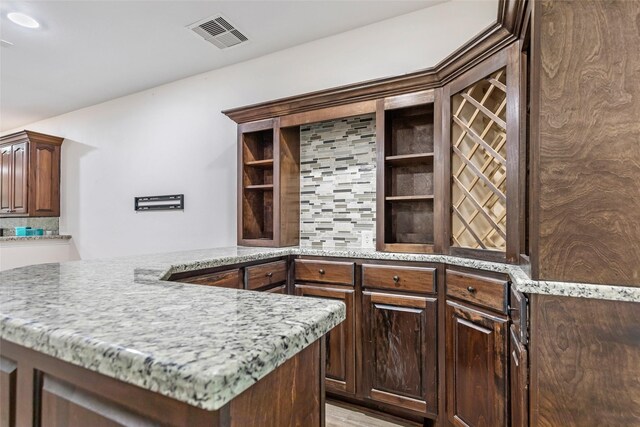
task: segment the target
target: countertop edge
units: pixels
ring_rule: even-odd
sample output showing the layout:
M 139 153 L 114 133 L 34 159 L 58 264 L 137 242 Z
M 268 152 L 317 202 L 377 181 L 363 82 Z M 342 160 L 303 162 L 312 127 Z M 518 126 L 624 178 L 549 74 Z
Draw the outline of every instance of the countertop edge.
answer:
M 0 243 L 7 242 L 37 241 L 58 240 L 69 240 L 73 237 L 70 235 L 62 234 L 60 235 L 51 235 L 29 236 L 0 236 Z
M 252 365 L 252 375 L 246 375 L 247 363 L 229 364 L 213 375 L 206 375 L 196 369 L 178 367 L 171 361 L 156 360 L 150 355 L 110 343 L 83 336 L 72 331 L 57 329 L 52 331 L 37 323 L 7 316 L 0 317 L 0 338 L 69 363 L 92 371 L 186 403 L 205 410 L 214 411 L 219 409 L 327 333 L 345 319 L 346 309 L 344 304 L 331 303 L 340 309 L 327 309 L 327 315 L 314 326 L 299 321 L 289 329 L 292 333 L 285 337 L 280 336 L 274 351 L 253 355 L 262 362 Z M 145 372 L 146 375 L 131 376 L 130 372 Z

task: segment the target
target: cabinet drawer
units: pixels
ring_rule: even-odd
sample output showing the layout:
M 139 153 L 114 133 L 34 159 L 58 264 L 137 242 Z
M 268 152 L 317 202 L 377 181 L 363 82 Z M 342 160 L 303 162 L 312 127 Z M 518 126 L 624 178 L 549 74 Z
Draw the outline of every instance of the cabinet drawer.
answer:
M 268 293 L 283 294 L 287 294 L 286 284 L 283 284 L 267 290 L 264 292 Z
M 362 268 L 363 270 L 363 287 L 376 288 L 418 292 L 435 292 L 435 269 L 424 267 L 413 267 L 378 265 L 365 264 Z
M 253 290 L 266 286 L 286 281 L 287 271 L 286 261 L 278 261 L 254 266 L 246 267 L 245 270 L 245 281 L 246 289 Z
M 313 260 L 305 260 L 297 259 L 295 262 L 295 278 L 299 281 L 305 281 L 338 284 L 353 285 L 354 279 L 354 263 L 348 262 L 319 261 Z
M 180 282 L 203 285 L 237 289 L 241 288 L 241 277 L 239 269 L 232 269 L 234 270 L 229 270 L 189 277 L 179 280 Z
M 453 297 L 481 306 L 506 313 L 507 309 L 507 281 L 466 273 L 446 269 L 446 283 L 447 295 Z

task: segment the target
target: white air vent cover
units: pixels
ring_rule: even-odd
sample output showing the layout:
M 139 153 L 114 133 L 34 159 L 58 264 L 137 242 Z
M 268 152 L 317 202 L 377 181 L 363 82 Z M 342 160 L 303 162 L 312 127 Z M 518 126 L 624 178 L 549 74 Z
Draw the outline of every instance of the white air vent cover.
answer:
M 248 38 L 233 25 L 226 18 L 221 15 L 215 15 L 188 26 L 188 28 L 209 42 L 221 49 L 225 49 L 248 41 Z

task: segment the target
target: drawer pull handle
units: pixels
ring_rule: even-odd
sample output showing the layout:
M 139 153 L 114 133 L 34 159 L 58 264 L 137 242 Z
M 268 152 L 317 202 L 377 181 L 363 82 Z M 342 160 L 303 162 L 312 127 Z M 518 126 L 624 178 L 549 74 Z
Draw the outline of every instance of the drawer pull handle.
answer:
M 400 277 L 396 275 L 397 276 L 393 276 L 393 280 L 397 285 L 398 281 L 399 283 Z
M 319 269 L 319 274 L 323 275 L 324 273 L 325 275 L 325 271 L 323 269 Z
M 468 287 L 467 288 L 468 292 L 473 293 L 477 292 L 476 291 L 476 289 L 474 287 L 470 286 Z
M 266 277 L 267 277 L 271 278 L 273 275 L 273 273 L 272 272 L 268 272 L 267 274 L 266 272 Z

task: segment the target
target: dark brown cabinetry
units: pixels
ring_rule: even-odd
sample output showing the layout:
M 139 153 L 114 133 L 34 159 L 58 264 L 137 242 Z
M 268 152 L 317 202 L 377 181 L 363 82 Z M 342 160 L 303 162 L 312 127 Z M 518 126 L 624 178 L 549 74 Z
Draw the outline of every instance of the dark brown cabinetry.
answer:
M 338 300 L 344 302 L 346 306 L 346 319 L 326 335 L 326 365 L 325 370 L 327 391 L 354 394 L 356 389 L 355 366 L 355 292 L 352 288 L 323 285 L 295 284 L 295 295 Z
M 404 252 L 433 252 L 434 239 L 434 190 L 436 185 L 434 171 L 434 139 L 440 128 L 434 125 L 434 117 L 439 115 L 440 103 L 434 101 L 434 90 L 378 100 L 376 123 L 378 160 L 377 169 L 377 250 Z
M 494 315 L 480 310 L 466 304 L 448 301 L 446 312 L 447 319 L 446 328 L 446 359 L 447 415 L 450 422 L 457 426 L 502 426 L 507 424 L 507 317 Z
M 520 102 L 521 80 L 520 48 L 517 43 L 493 55 L 457 78 L 443 88 L 442 143 L 444 176 L 446 176 L 444 195 L 446 207 L 450 216 L 443 221 L 446 227 L 445 234 L 449 239 L 443 243 L 449 247 L 452 254 L 469 255 L 517 263 L 524 246 L 524 216 L 525 166 L 524 141 L 520 134 L 521 110 Z
M 238 127 L 238 155 L 239 161 L 238 174 L 238 243 L 243 245 L 260 246 L 288 246 L 297 245 L 299 238 L 299 182 L 300 167 L 299 128 L 279 128 L 280 119 L 270 119 L 257 122 L 244 124 Z
M 34 217 L 51 216 L 60 216 L 60 150 L 63 139 L 29 131 L 23 131 L 0 138 L 0 216 L 30 216 Z
M 425 415 L 435 415 L 437 411 L 437 356 L 436 327 L 437 309 L 436 298 L 381 293 L 365 291 L 363 295 L 363 323 L 364 393 L 369 399 Z
M 232 269 L 234 270 L 229 270 L 206 274 L 192 276 L 181 279 L 180 282 L 187 283 L 228 288 L 235 288 L 237 289 L 242 288 L 242 273 L 240 269 Z
M 491 275 L 484 273 L 447 269 L 446 274 L 447 297 L 445 318 L 446 390 L 446 408 L 448 421 L 455 426 L 501 426 L 509 424 L 509 380 L 510 368 L 508 351 L 509 347 L 509 324 L 507 299 L 509 283 L 498 275 Z M 526 378 L 526 356 L 525 347 L 519 346 L 517 370 L 511 374 Z M 521 399 L 527 399 L 526 393 Z
M 354 395 L 356 391 L 356 293 L 354 286 L 354 263 L 319 260 L 296 259 L 294 265 L 295 273 L 295 295 L 339 300 L 346 304 L 346 319 L 326 335 L 326 365 L 325 369 L 326 381 L 326 388 L 328 392 L 337 392 L 341 394 Z
M 223 268 L 215 268 L 179 273 L 171 275 L 168 280 L 178 282 L 195 284 L 209 286 L 270 292 L 275 293 L 287 294 L 287 279 L 288 271 L 286 259 L 282 259 L 271 262 L 252 264 L 236 265 L 234 269 L 227 266 Z

